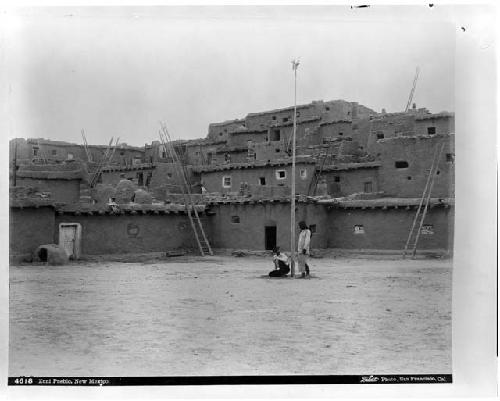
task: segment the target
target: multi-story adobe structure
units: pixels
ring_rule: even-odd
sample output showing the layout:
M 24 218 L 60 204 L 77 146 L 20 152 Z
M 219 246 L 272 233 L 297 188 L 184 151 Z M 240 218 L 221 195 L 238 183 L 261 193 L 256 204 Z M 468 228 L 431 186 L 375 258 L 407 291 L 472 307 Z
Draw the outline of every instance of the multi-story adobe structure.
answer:
M 16 153 L 17 157 L 17 164 L 24 164 L 35 163 L 41 160 L 47 161 L 50 163 L 60 163 L 70 160 L 76 160 L 88 163 L 97 163 L 101 162 L 108 148 L 106 145 L 88 145 L 87 149 L 82 145 L 61 141 L 56 141 L 39 138 L 17 138 L 10 141 L 11 161 Z M 130 146 L 126 144 L 118 144 L 111 160 L 109 164 L 127 166 L 142 163 L 144 159 L 144 148 Z
M 438 161 L 430 205 L 422 233 L 421 248 L 429 250 L 440 249 L 450 253 L 453 234 L 454 174 L 454 114 L 449 112 L 433 113 L 415 106 L 407 112 L 397 113 L 377 112 L 354 102 L 339 101 L 315 102 L 297 107 L 297 132 L 296 189 L 300 201 L 297 209 L 298 219 L 306 219 L 314 232 L 313 248 L 402 249 L 428 179 L 433 157 L 439 145 L 444 144 L 444 150 Z M 203 204 L 203 222 L 213 247 L 226 248 L 269 249 L 278 244 L 286 250 L 289 242 L 290 184 L 291 170 L 290 141 L 293 130 L 293 106 L 259 113 L 251 113 L 241 118 L 210 125 L 205 139 L 174 141 L 172 145 L 183 164 L 193 193 L 199 193 L 197 203 Z M 154 232 L 147 229 L 160 213 L 163 221 L 175 220 L 175 230 L 182 232 L 188 227 L 186 218 L 154 205 L 159 202 L 182 202 L 182 181 L 166 149 L 158 140 L 142 148 L 123 147 L 126 162 L 116 158 L 105 168 L 101 180 L 103 185 L 113 186 L 123 179 L 134 181 L 136 185 L 153 193 L 153 205 L 141 209 L 125 206 L 125 215 L 119 221 L 108 217 L 109 213 L 90 201 L 78 205 L 77 196 L 68 192 L 85 185 L 85 169 L 93 171 L 82 145 L 16 139 L 11 142 L 11 156 L 17 152 L 18 165 L 30 163 L 43 143 L 43 154 L 59 157 L 54 161 L 61 165 L 71 164 L 73 160 L 83 160 L 82 173 L 66 172 L 60 174 L 41 172 L 42 167 L 23 167 L 16 176 L 21 184 L 37 185 L 45 191 L 55 191 L 52 200 L 73 204 L 62 209 L 55 207 L 54 212 L 61 216 L 54 219 L 69 224 L 73 219 L 83 226 L 84 238 L 93 241 L 86 231 L 90 227 L 111 224 L 118 230 L 127 229 L 120 236 L 120 246 L 106 243 L 106 238 L 100 238 L 100 245 L 107 251 L 126 252 L 130 249 L 162 250 L 164 246 L 177 246 L 179 242 L 171 240 L 172 232 L 160 224 Z M 15 200 L 15 221 L 23 221 L 23 202 Z M 148 245 L 138 232 L 153 236 L 155 240 Z M 98 248 L 89 243 L 82 251 L 97 252 Z M 188 234 L 181 243 L 186 246 L 192 239 Z M 51 208 L 44 206 L 44 213 L 49 216 Z M 101 152 L 106 146 L 97 147 L 88 146 Z M 58 238 L 57 226 L 51 235 Z M 38 237 L 33 243 L 43 241 Z

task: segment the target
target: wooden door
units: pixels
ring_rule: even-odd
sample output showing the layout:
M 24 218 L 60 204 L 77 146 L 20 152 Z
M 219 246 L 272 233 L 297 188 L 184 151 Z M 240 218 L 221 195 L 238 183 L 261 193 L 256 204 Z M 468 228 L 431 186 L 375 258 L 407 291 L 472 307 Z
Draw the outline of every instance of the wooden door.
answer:
M 63 248 L 66 252 L 69 257 L 75 257 L 75 250 L 76 232 L 77 228 L 76 225 L 61 225 L 59 233 L 59 246 Z

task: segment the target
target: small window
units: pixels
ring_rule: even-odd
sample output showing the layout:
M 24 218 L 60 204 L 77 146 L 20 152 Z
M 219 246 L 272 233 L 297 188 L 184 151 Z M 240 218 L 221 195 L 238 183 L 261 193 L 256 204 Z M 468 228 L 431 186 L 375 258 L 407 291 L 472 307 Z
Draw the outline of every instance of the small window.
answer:
M 236 215 L 232 215 L 234 216 L 231 216 L 231 223 L 239 224 L 240 222 L 240 217 Z
M 172 178 L 172 173 L 168 172 L 170 173 L 167 173 L 167 177 L 170 178 Z
M 434 230 L 433 225 L 427 224 L 428 225 L 423 225 L 421 230 L 421 234 L 424 235 L 432 235 L 434 234 Z
M 272 116 L 272 120 L 276 120 L 277 119 L 276 116 Z
M 354 234 L 365 234 L 364 226 L 362 225 L 355 225 L 354 228 Z
M 455 154 L 453 153 L 447 153 L 446 156 L 446 161 L 450 163 L 454 163 L 455 159 Z
M 67 154 L 67 160 L 73 160 L 74 158 L 74 154 L 70 152 Z
M 364 192 L 367 193 L 372 193 L 373 191 L 373 186 L 371 181 L 369 182 L 365 182 L 364 185 Z
M 288 122 L 289 121 L 289 117 L 285 117 L 281 120 L 283 120 L 283 122 Z
M 298 110 L 296 113 L 296 117 L 299 118 L 300 117 L 300 113 Z
M 199 156 L 200 152 L 198 151 L 196 151 L 195 154 L 197 156 Z
M 259 185 L 266 185 L 266 181 L 265 177 L 259 177 Z
M 315 233 L 317 228 L 316 224 L 311 224 L 310 226 L 309 224 L 309 229 L 311 233 L 311 234 Z
M 384 134 L 382 131 L 378 131 L 377 133 L 376 131 L 376 136 L 378 140 L 380 139 L 384 139 L 385 135 Z
M 275 151 L 276 153 L 280 153 L 280 149 L 278 148 L 276 148 Z
M 305 169 L 301 169 L 299 175 L 300 173 L 300 178 L 302 179 L 306 179 L 307 177 L 307 170 Z
M 330 107 L 328 106 L 326 106 L 325 109 L 326 111 L 330 111 Z
M 54 148 L 51 152 L 52 155 L 57 155 L 57 150 L 55 149 Z
M 224 132 L 227 133 L 227 129 L 224 129 Z
M 219 136 L 223 136 L 223 133 L 221 132 L 220 131 Z
M 37 147 L 33 147 L 33 154 L 34 156 L 38 156 L 39 152 L 39 148 Z
M 271 136 L 270 140 L 273 141 L 279 141 L 281 137 L 279 129 L 275 129 L 271 131 Z
M 412 180 L 412 178 L 413 177 L 409 176 L 408 175 L 407 180 Z
M 338 134 L 339 136 L 343 136 L 343 132 L 339 132 Z
M 428 127 L 427 130 L 428 135 L 435 135 L 436 133 L 436 127 Z
M 231 176 L 224 176 L 222 182 L 223 187 L 226 188 L 230 188 L 231 186 Z
M 395 163 L 395 167 L 399 169 L 406 168 L 410 167 L 409 166 L 408 162 L 404 161 L 396 161 Z
M 340 176 L 335 176 L 334 178 L 334 182 L 340 182 Z
M 124 156 L 125 154 L 125 152 L 124 151 L 120 151 L 120 156 Z
M 286 171 L 284 170 L 277 170 L 276 173 L 276 177 L 279 181 L 280 180 L 286 179 Z

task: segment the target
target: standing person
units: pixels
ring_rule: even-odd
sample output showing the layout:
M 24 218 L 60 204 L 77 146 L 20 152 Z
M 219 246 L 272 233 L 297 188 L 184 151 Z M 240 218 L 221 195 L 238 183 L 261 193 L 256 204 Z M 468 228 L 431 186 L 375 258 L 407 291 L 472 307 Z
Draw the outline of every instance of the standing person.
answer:
M 271 271 L 269 274 L 270 277 L 281 277 L 286 276 L 290 272 L 289 263 L 289 259 L 287 255 L 280 252 L 280 247 L 275 247 L 273 250 L 273 261 L 275 266 L 275 270 Z
M 298 243 L 298 268 L 302 278 L 309 276 L 309 267 L 307 263 L 308 259 L 308 256 L 310 252 L 310 243 L 311 233 L 304 221 L 300 221 L 298 224 L 301 231 L 299 234 Z

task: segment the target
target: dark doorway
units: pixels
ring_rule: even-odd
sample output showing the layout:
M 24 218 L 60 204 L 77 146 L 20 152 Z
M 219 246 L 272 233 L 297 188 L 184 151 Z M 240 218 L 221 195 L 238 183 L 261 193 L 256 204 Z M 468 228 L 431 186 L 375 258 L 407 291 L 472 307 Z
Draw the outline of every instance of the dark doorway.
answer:
M 276 247 L 277 243 L 277 230 L 276 226 L 265 226 L 265 249 L 268 250 L 272 250 Z
M 48 252 L 46 248 L 41 248 L 38 253 L 38 255 L 41 261 L 43 262 L 47 262 L 48 258 Z

